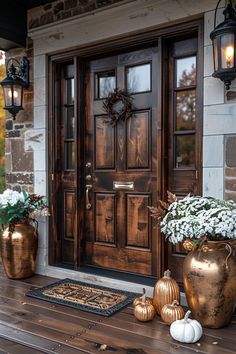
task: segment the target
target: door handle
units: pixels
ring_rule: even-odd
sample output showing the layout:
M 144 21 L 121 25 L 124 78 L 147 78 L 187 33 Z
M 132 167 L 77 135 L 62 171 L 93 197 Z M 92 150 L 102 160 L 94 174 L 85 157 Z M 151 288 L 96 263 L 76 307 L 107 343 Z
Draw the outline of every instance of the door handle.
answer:
M 88 184 L 86 186 L 86 209 L 89 210 L 92 206 L 92 205 L 89 200 L 89 191 L 92 187 L 92 185 Z

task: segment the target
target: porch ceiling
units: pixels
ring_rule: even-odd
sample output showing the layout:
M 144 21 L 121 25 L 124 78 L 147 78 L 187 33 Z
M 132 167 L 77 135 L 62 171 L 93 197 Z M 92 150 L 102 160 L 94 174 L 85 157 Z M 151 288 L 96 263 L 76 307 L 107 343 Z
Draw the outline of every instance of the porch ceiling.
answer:
M 54 0 L 7 0 L 2 2 L 1 6 L 0 19 L 0 49 L 6 51 L 10 49 L 18 47 L 25 46 L 25 44 L 27 33 L 27 10 L 38 6 L 53 2 Z

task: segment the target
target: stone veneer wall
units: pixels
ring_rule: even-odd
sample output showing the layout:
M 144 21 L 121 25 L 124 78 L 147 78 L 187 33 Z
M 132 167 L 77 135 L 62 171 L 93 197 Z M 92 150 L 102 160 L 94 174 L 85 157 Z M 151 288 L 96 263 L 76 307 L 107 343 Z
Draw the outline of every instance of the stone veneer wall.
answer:
M 204 45 L 204 105 L 203 128 L 203 194 L 214 196 L 219 198 L 232 199 L 236 202 L 236 182 L 233 183 L 233 176 L 236 176 L 236 165 L 232 166 L 228 164 L 229 156 L 231 161 L 236 158 L 236 149 L 232 150 L 234 145 L 231 141 L 230 137 L 236 135 L 236 80 L 233 82 L 229 91 L 225 91 L 224 84 L 219 80 L 212 77 L 213 67 L 213 57 L 211 41 L 209 35 L 213 27 L 214 11 L 205 12 Z M 223 21 L 222 10 L 219 12 L 218 21 Z
M 27 48 L 23 48 L 11 50 L 6 53 L 6 60 L 9 58 L 13 58 L 20 60 L 22 56 L 26 56 L 30 63 L 30 87 L 26 90 L 24 90 L 24 109 L 17 114 L 16 120 L 12 120 L 11 116 L 7 111 L 6 116 L 6 132 L 5 163 L 6 183 L 6 187 L 20 191 L 24 189 L 32 193 L 33 191 L 33 173 L 34 169 L 33 156 L 33 152 L 25 138 L 27 131 L 33 127 L 33 79 L 32 81 L 33 73 L 33 42 L 29 38 L 27 41 Z

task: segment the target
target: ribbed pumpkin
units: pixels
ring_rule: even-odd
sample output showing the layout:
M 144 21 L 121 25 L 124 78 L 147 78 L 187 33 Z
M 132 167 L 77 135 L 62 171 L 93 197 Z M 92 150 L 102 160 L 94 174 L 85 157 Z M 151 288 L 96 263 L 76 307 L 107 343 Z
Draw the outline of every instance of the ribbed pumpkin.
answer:
M 135 306 L 141 303 L 142 301 L 143 296 L 142 296 L 135 298 L 133 302 L 134 307 Z M 153 299 L 149 297 L 146 296 L 146 298 L 145 302 L 149 304 L 152 304 L 153 306 Z M 143 288 L 143 295 L 146 291 L 145 288 Z
M 144 288 L 144 292 L 142 297 L 142 301 L 135 306 L 134 309 L 134 315 L 139 321 L 146 322 L 152 320 L 154 317 L 156 312 L 154 306 L 151 304 L 146 302 L 146 292 Z
M 174 300 L 180 301 L 180 292 L 179 287 L 176 281 L 170 276 L 171 274 L 170 270 L 166 270 L 163 277 L 155 284 L 153 296 L 153 304 L 158 314 L 160 314 L 162 307 L 167 304 L 171 304 Z
M 166 323 L 169 325 L 174 322 L 174 321 L 183 319 L 185 315 L 184 309 L 180 306 L 178 301 L 176 300 L 174 300 L 172 304 L 167 304 L 162 307 L 161 312 L 161 317 L 165 323 Z

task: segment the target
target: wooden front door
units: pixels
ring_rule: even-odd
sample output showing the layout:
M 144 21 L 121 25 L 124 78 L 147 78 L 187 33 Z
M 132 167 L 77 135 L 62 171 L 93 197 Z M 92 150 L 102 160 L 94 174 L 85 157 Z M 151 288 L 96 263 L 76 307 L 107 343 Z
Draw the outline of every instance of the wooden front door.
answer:
M 86 264 L 122 271 L 146 275 L 157 275 L 157 268 L 159 254 L 157 234 L 157 229 L 152 228 L 149 212 L 147 207 L 155 202 L 160 195 L 160 155 L 159 148 L 161 141 L 159 134 L 160 120 L 158 113 L 158 48 L 149 48 L 144 50 L 136 51 L 91 61 L 86 63 L 86 141 L 85 164 L 85 183 L 86 201 L 85 224 Z M 103 107 L 103 103 L 109 92 L 113 92 L 115 88 L 128 90 L 131 94 L 133 99 L 132 103 L 133 111 L 132 117 L 125 122 L 118 122 L 116 126 L 112 126 L 109 122 L 109 117 Z
M 150 276 L 160 276 L 167 267 L 171 269 L 173 277 L 182 282 L 182 266 L 185 255 L 181 245 L 173 247 L 158 233 L 159 229 L 150 218 L 147 205 L 156 205 L 158 199 L 166 199 L 166 190 L 170 190 L 180 198 L 189 193 L 201 194 L 202 151 L 202 64 L 203 60 L 202 47 L 202 23 L 197 21 L 194 26 L 190 23 L 182 35 L 177 36 L 182 30 L 173 30 L 170 36 L 159 37 L 149 33 L 148 38 L 149 48 L 134 51 L 102 57 L 102 48 L 90 48 L 53 56 L 50 61 L 49 70 L 50 85 L 49 114 L 49 153 L 50 199 L 52 212 L 50 227 L 50 264 L 69 268 L 78 269 L 86 265 Z M 104 100 L 115 88 L 128 90 L 132 97 L 132 117 L 125 122 L 119 122 L 114 128 L 109 122 L 109 118 L 103 107 Z M 120 48 L 128 48 L 133 42 L 127 39 Z M 135 39 L 136 46 L 141 42 L 142 36 L 139 40 Z M 160 43 L 158 49 L 153 47 L 156 42 Z M 106 43 L 103 50 L 108 50 Z

